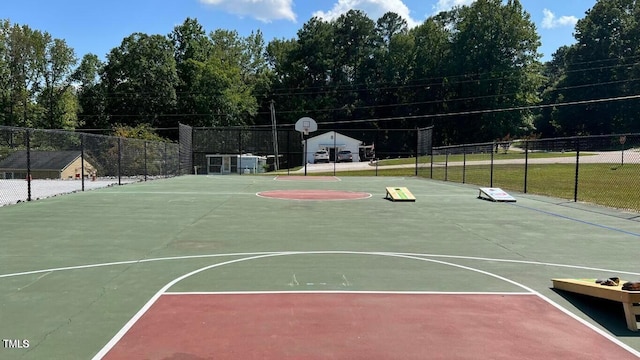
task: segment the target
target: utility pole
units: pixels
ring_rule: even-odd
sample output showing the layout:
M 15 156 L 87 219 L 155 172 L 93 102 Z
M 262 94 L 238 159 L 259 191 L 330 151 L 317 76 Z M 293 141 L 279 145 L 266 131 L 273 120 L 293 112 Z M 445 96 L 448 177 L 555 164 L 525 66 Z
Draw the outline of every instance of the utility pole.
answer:
M 275 104 L 274 100 L 271 100 L 270 103 L 271 116 L 272 128 L 273 146 L 274 156 L 274 170 L 279 170 L 279 162 L 278 145 L 277 128 L 276 123 Z

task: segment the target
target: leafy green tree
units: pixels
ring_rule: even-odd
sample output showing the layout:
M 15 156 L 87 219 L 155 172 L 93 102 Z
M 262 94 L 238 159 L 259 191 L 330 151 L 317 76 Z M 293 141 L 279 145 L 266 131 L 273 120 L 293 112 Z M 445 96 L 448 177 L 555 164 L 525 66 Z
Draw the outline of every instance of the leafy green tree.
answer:
M 204 30 L 197 20 L 187 19 L 183 24 L 175 28 L 169 37 L 174 47 L 174 53 L 179 81 L 177 87 L 178 104 L 177 108 L 179 117 L 184 123 L 196 126 L 244 125 L 252 123 L 257 111 L 256 89 L 259 88 L 263 98 L 268 89 L 267 63 L 264 54 L 264 43 L 261 32 L 252 34 L 246 38 L 240 37 L 237 32 L 217 29 L 207 36 Z
M 576 25 L 575 36 L 577 43 L 566 51 L 565 58 L 566 64 L 563 77 L 557 82 L 555 100 L 565 102 L 582 102 L 578 105 L 559 107 L 547 120 L 558 128 L 558 133 L 566 135 L 581 134 L 607 134 L 615 132 L 640 131 L 640 126 L 635 119 L 640 115 L 640 107 L 636 101 L 599 101 L 605 99 L 613 99 L 637 94 L 640 89 L 640 85 L 637 81 L 640 70 L 637 59 L 640 54 L 640 26 L 637 19 L 640 19 L 640 4 L 632 0 L 599 0 Z
M 260 32 L 254 33 L 245 38 L 239 36 L 238 32 L 218 29 L 210 34 L 214 50 L 213 59 L 209 59 L 209 64 L 217 64 L 226 78 L 226 87 L 219 89 L 221 97 L 218 102 L 218 108 L 224 116 L 219 118 L 219 123 L 227 125 L 251 125 L 259 107 L 256 97 L 256 89 L 260 88 L 261 93 L 268 89 L 269 78 L 266 73 L 267 67 L 266 59 L 264 55 L 264 41 Z
M 52 128 L 74 129 L 78 126 L 77 115 L 78 105 L 71 85 L 73 67 L 77 61 L 73 50 L 68 46 L 64 40 L 56 39 L 52 39 L 50 35 L 45 33 L 42 38 L 44 42 L 44 60 L 41 64 L 41 68 L 43 80 L 43 87 L 39 95 L 38 104 L 43 107 L 45 116 L 39 127 Z
M 110 129 L 109 119 L 106 113 L 106 90 L 100 80 L 101 75 L 105 64 L 94 54 L 85 54 L 82 59 L 79 66 L 75 70 L 71 77 L 77 89 L 78 104 L 79 108 L 78 112 L 79 124 L 82 128 L 89 129 Z
M 26 26 L 20 26 L 5 20 L 2 24 L 2 39 L 3 45 L 2 50 L 3 104 L 3 116 L 5 124 L 17 126 L 33 126 L 34 104 L 32 100 L 36 93 L 39 86 L 36 59 L 37 53 L 34 39 L 40 34 Z
M 452 123 L 447 119 L 440 119 L 432 116 L 445 113 L 450 111 L 448 100 L 454 98 L 455 94 L 450 84 L 455 81 L 458 73 L 451 65 L 452 54 L 451 27 L 445 13 L 428 19 L 422 24 L 411 30 L 410 34 L 414 42 L 414 46 L 410 54 L 412 64 L 410 81 L 405 91 L 413 95 L 407 101 L 413 105 L 407 105 L 411 110 L 411 114 L 420 115 L 428 115 L 430 118 L 418 120 L 415 125 L 421 127 L 437 125 L 439 130 L 433 134 L 439 143 L 450 143 L 454 126 L 447 126 Z
M 280 122 L 287 123 L 293 123 L 297 120 L 296 115 L 303 113 L 304 103 L 300 100 L 298 96 L 292 96 L 292 92 L 296 89 L 301 86 L 300 82 L 304 77 L 304 70 L 300 64 L 294 61 L 295 57 L 298 52 L 298 41 L 294 39 L 285 40 L 283 39 L 274 39 L 267 44 L 266 49 L 266 57 L 267 63 L 272 72 L 270 90 L 269 94 L 270 100 L 274 100 L 276 108 L 281 108 L 286 110 L 278 113 L 278 118 Z
M 201 24 L 195 19 L 188 18 L 180 25 L 175 27 L 173 31 L 168 36 L 174 47 L 174 55 L 178 80 L 176 87 L 177 105 L 177 112 L 179 120 L 183 123 L 195 126 L 210 126 L 214 121 L 211 117 L 211 112 L 208 105 L 206 89 L 204 93 L 195 88 L 197 79 L 196 64 L 201 64 L 206 61 L 211 55 L 213 51 L 213 45 Z
M 397 14 L 388 12 L 376 21 L 373 55 L 368 62 L 366 84 L 369 91 L 366 104 L 373 110 L 369 112 L 371 117 L 386 117 L 403 115 L 407 114 L 407 108 L 399 106 L 395 107 L 378 107 L 377 104 L 399 104 L 410 100 L 409 94 L 404 91 L 411 77 L 413 63 L 411 54 L 415 46 L 413 37 L 409 36 L 407 22 Z
M 164 139 L 156 133 L 152 127 L 148 124 L 142 124 L 135 126 L 130 126 L 119 124 L 117 124 L 112 127 L 112 136 L 113 136 L 131 139 L 136 139 L 154 141 L 164 141 Z
M 545 80 L 541 92 L 542 103 L 548 105 L 555 103 L 562 103 L 564 99 L 562 93 L 558 91 L 559 84 L 563 81 L 567 70 L 567 55 L 571 47 L 567 46 L 562 46 L 557 51 L 552 54 L 552 59 L 544 64 L 543 73 Z M 550 137 L 563 135 L 561 127 L 556 120 L 559 108 L 546 106 L 539 111 L 534 120 L 534 125 L 536 137 Z
M 452 85 L 456 94 L 455 102 L 451 102 L 450 109 L 456 112 L 472 112 L 468 115 L 462 115 L 453 120 L 455 124 L 451 138 L 461 142 L 470 142 L 483 141 L 501 138 L 505 136 L 529 132 L 532 128 L 532 115 L 530 111 L 513 111 L 507 109 L 536 104 L 540 101 L 536 93 L 542 81 L 540 74 L 541 66 L 537 50 L 540 44 L 539 37 L 529 14 L 525 12 L 519 0 L 508 0 L 505 4 L 500 0 L 478 0 L 471 5 L 457 8 L 455 12 L 452 35 L 451 62 L 459 76 Z
M 173 44 L 165 36 L 136 33 L 124 39 L 119 47 L 113 49 L 108 55 L 102 78 L 106 92 L 106 112 L 110 117 L 110 122 L 134 126 L 146 123 L 154 127 L 178 126 L 176 122 L 170 117 L 162 115 L 173 114 L 176 104 L 176 85 L 178 81 Z
M 351 10 L 336 19 L 333 23 L 334 31 L 335 60 L 333 69 L 336 85 L 340 90 L 336 95 L 338 104 L 344 107 L 345 111 L 341 111 L 340 115 L 347 118 L 361 118 L 370 114 L 363 112 L 358 109 L 373 102 L 368 100 L 369 91 L 368 87 L 371 83 L 368 79 L 369 75 L 375 66 L 375 62 L 371 61 L 378 38 L 376 31 L 376 23 L 366 16 L 364 12 L 356 10 Z

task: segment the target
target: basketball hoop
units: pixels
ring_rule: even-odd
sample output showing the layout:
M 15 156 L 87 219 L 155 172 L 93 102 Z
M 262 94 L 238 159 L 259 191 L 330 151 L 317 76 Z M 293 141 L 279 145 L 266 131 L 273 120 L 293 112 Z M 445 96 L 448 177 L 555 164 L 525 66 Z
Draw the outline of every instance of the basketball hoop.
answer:
M 309 136 L 309 133 L 317 131 L 317 124 L 314 119 L 307 117 L 303 117 L 296 122 L 295 126 L 295 130 L 301 133 L 305 136 Z
M 304 141 L 304 167 L 305 173 L 304 171 L 305 177 L 307 174 L 307 142 L 309 133 L 317 131 L 317 123 L 312 118 L 308 117 L 303 117 L 298 120 L 295 124 L 295 130 L 301 133 L 302 137 Z

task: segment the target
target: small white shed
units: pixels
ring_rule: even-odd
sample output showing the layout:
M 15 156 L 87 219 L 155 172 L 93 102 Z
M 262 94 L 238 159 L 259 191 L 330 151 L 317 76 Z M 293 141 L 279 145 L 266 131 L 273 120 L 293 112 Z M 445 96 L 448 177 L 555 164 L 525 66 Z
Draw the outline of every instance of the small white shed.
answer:
M 207 174 L 229 174 L 233 173 L 244 174 L 251 174 L 266 172 L 267 158 L 250 154 L 236 155 L 238 154 L 214 154 L 210 155 L 206 155 L 207 161 Z
M 334 161 L 337 152 L 344 150 L 348 150 L 351 151 L 353 158 L 353 162 L 360 162 L 359 153 L 360 146 L 363 142 L 357 139 L 338 133 L 334 131 L 330 131 L 307 139 L 307 163 L 314 163 L 314 153 L 319 150 L 323 149 L 329 152 L 330 156 L 330 161 Z

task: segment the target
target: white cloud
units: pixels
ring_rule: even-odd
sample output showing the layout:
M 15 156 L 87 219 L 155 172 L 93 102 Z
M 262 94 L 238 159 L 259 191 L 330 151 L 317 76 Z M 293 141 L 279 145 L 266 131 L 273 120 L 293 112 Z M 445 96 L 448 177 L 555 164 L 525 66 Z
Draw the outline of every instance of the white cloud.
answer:
M 404 4 L 402 0 L 339 0 L 334 5 L 332 9 L 326 12 L 320 11 L 315 12 L 313 15 L 325 20 L 329 21 L 337 18 L 350 10 L 360 10 L 366 13 L 368 17 L 375 21 L 386 13 L 389 12 L 393 12 L 399 15 L 406 20 L 409 27 L 411 28 L 421 24 L 422 22 L 414 19 L 411 17 L 409 8 Z
M 437 4 L 433 6 L 435 15 L 436 14 L 445 11 L 451 10 L 453 8 L 459 6 L 470 5 L 476 0 L 438 0 Z
M 296 21 L 296 15 L 293 10 L 293 0 L 200 0 L 201 3 L 218 8 L 230 13 L 241 16 L 248 16 L 267 23 L 276 20 L 285 20 Z
M 563 16 L 556 18 L 555 14 L 551 11 L 547 9 L 543 9 L 544 17 L 541 24 L 542 28 L 549 29 L 560 27 L 571 26 L 575 26 L 578 20 L 578 18 L 574 16 Z

